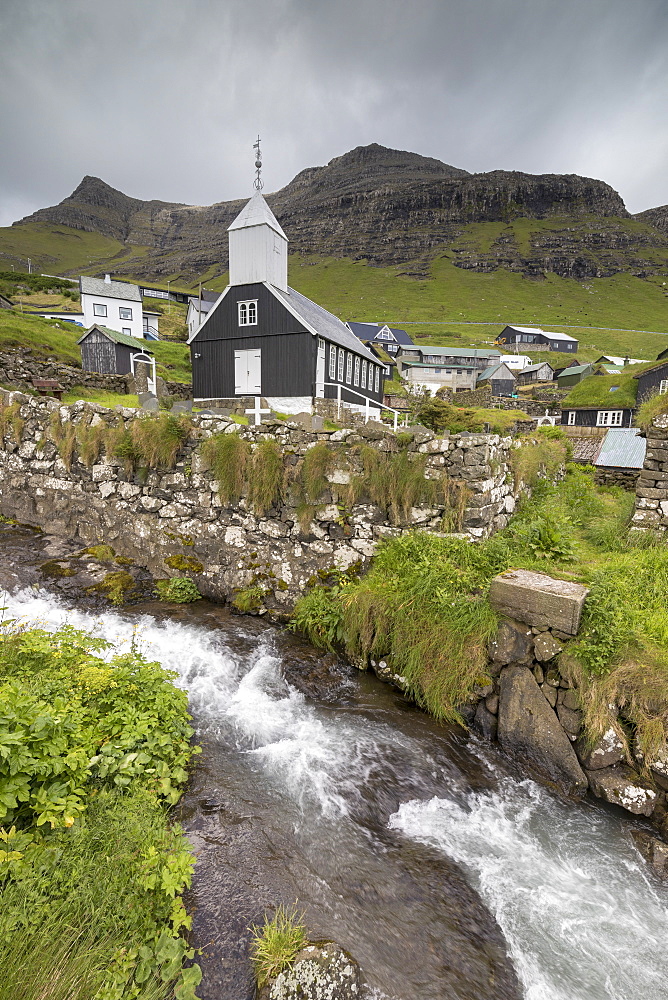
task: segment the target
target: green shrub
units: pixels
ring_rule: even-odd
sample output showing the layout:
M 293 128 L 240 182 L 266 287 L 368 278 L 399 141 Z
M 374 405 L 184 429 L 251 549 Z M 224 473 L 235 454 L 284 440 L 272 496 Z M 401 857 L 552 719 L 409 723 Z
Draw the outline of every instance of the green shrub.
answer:
M 561 439 L 556 439 L 545 436 L 532 435 L 521 438 L 519 446 L 512 450 L 510 457 L 510 464 L 513 471 L 516 489 L 521 483 L 531 487 L 535 486 L 540 478 L 550 478 L 554 476 L 561 466 L 565 464 L 568 456 L 567 447 Z
M 253 584 L 238 591 L 230 603 L 240 612 L 244 614 L 255 614 L 263 608 L 264 599 L 268 593 L 260 584 Z
M 643 402 L 638 408 L 635 419 L 636 425 L 646 431 L 649 429 L 655 417 L 668 413 L 668 394 L 655 394 Z
M 279 905 L 273 918 L 266 917 L 262 926 L 253 925 L 250 929 L 252 934 L 251 945 L 251 954 L 258 986 L 260 989 L 281 972 L 292 965 L 297 955 L 307 944 L 307 937 L 302 914 L 298 914 L 295 908 L 289 909 Z
M 201 599 L 202 595 L 199 592 L 194 582 L 188 577 L 176 577 L 169 579 L 156 581 L 156 592 L 160 599 L 166 601 L 173 603 L 188 603 Z
M 136 584 L 131 574 L 124 570 L 118 570 L 107 573 L 102 581 L 87 588 L 89 593 L 97 593 L 107 598 L 112 604 L 119 606 L 127 602 L 135 594 Z
M 324 648 L 332 652 L 345 648 L 345 638 L 343 630 L 343 610 L 339 597 L 339 590 L 319 586 L 311 589 L 296 602 L 291 618 L 291 629 L 305 636 L 311 644 L 319 648 Z

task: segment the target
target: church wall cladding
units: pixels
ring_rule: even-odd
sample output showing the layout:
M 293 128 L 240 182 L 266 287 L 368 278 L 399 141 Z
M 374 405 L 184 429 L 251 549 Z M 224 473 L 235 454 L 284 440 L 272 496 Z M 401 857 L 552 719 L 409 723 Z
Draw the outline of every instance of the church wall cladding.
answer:
M 239 426 L 220 416 L 194 414 L 173 468 L 132 469 L 126 458 L 92 457 L 87 466 L 79 449 L 90 448 L 91 430 L 130 429 L 134 420 L 165 419 L 118 406 L 113 410 L 85 401 L 62 407 L 55 400 L 0 390 L 1 417 L 0 512 L 6 517 L 85 544 L 106 543 L 159 578 L 190 575 L 203 595 L 218 600 L 233 599 L 237 592 L 257 586 L 265 607 L 278 614 L 289 611 L 310 581 L 333 569 L 364 568 L 381 539 L 415 528 L 459 530 L 476 540 L 506 525 L 518 496 L 509 462 L 513 439 L 490 435 L 462 434 L 439 438 L 425 428 L 414 428 L 408 457 L 423 463 L 426 479 L 447 478 L 450 498 L 416 506 L 397 519 L 362 495 L 355 501 L 349 492 L 352 478 L 362 473 L 361 447 L 367 444 L 386 454 L 399 451 L 395 434 L 375 422 L 335 431 L 308 431 L 297 421 L 275 421 L 255 427 Z M 296 476 L 307 450 L 324 442 L 334 454 L 325 489 L 311 505 L 306 524 L 298 486 L 283 491 L 282 499 L 260 515 L 245 498 L 226 504 L 219 499 L 218 486 L 199 449 L 212 434 L 235 432 L 254 449 L 261 441 L 275 441 L 281 450 L 284 474 Z M 54 424 L 75 430 L 71 456 L 53 431 Z
M 643 468 L 637 481 L 636 492 L 635 511 L 631 523 L 632 530 L 642 530 L 649 529 L 660 532 L 668 533 L 668 413 L 655 417 L 646 434 L 647 446 Z

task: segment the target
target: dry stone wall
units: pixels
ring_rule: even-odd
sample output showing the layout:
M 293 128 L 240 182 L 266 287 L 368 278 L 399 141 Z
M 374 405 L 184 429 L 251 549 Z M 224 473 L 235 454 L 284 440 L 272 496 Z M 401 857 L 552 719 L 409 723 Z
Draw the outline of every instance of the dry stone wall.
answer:
M 647 447 L 644 465 L 637 482 L 635 510 L 631 527 L 636 530 L 650 529 L 663 532 L 668 531 L 668 413 L 655 418 L 647 433 Z
M 413 507 L 404 523 L 395 524 L 386 512 L 363 495 L 351 504 L 350 479 L 360 472 L 359 445 L 368 444 L 385 453 L 399 450 L 396 436 L 382 425 L 373 423 L 334 431 L 312 430 L 312 417 L 245 428 L 218 414 L 196 414 L 173 469 L 128 470 L 125 459 L 103 456 L 86 465 L 75 440 L 71 461 L 65 462 L 53 440 L 52 419 L 74 428 L 80 439 L 96 427 L 129 427 L 136 419 L 155 419 L 120 406 L 111 410 L 86 401 L 63 407 L 54 400 L 1 391 L 4 436 L 0 453 L 0 511 L 4 516 L 89 545 L 102 542 L 112 545 L 117 553 L 148 569 L 156 577 L 191 575 L 203 595 L 225 600 L 246 587 L 260 588 L 264 607 L 288 611 L 311 579 L 334 568 L 344 571 L 367 564 L 379 539 L 416 527 L 444 530 L 444 518 L 470 538 L 481 538 L 506 525 L 517 500 L 509 459 L 514 440 L 493 435 L 461 434 L 439 438 L 423 427 L 413 429 L 408 455 L 425 461 L 425 478 L 447 478 L 452 487 L 450 503 Z M 324 441 L 335 451 L 336 461 L 307 527 L 300 524 L 295 497 L 287 490 L 282 501 L 259 517 L 245 498 L 228 507 L 220 501 L 217 483 L 202 457 L 199 445 L 213 434 L 236 432 L 253 447 L 267 438 L 279 444 L 286 470 L 298 469 L 308 449 Z

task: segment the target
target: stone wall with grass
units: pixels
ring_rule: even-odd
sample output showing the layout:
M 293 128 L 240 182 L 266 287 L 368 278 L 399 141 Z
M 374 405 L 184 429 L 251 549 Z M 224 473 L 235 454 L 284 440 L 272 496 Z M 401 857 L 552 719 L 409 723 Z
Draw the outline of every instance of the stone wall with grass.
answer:
M 632 522 L 632 528 L 638 530 L 650 529 L 655 531 L 664 532 L 668 531 L 668 413 L 656 416 L 646 431 L 647 447 L 644 465 L 637 482 L 635 511 Z
M 173 416 L 167 413 L 143 416 L 121 406 L 111 410 L 85 401 L 62 407 L 54 400 L 1 391 L 0 397 L 0 510 L 3 515 L 89 545 L 104 543 L 159 578 L 190 576 L 203 594 L 218 599 L 234 598 L 241 611 L 289 610 L 310 580 L 362 569 L 374 552 L 378 540 L 419 526 L 438 532 L 461 532 L 471 539 L 485 537 L 506 524 L 524 483 L 536 474 L 535 461 L 510 438 L 465 433 L 439 438 L 421 426 L 396 434 L 375 422 L 357 427 L 313 431 L 310 417 L 300 422 L 275 419 L 255 429 L 218 415 Z

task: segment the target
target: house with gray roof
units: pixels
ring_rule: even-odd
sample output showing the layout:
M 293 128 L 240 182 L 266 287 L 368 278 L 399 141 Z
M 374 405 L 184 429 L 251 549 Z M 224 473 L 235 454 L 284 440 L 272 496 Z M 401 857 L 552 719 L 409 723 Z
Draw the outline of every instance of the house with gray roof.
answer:
M 124 335 L 140 339 L 158 339 L 159 313 L 143 309 L 141 293 L 138 284 L 112 280 L 108 273 L 102 278 L 91 277 L 82 275 L 79 280 L 82 318 L 83 326 L 90 327 L 96 324 L 101 324 Z
M 386 324 L 379 324 L 348 321 L 345 325 L 363 342 L 369 344 L 377 344 L 381 347 L 390 355 L 396 355 L 401 346 L 413 346 L 413 342 L 408 334 L 402 329 L 390 327 Z
M 516 374 L 511 371 L 505 363 L 500 363 L 489 367 L 479 374 L 477 380 L 477 387 L 482 387 L 489 384 L 493 396 L 510 396 L 514 393 L 516 386 Z
M 496 341 L 499 345 L 520 345 L 524 350 L 528 349 L 532 351 L 545 350 L 567 353 L 577 353 L 579 342 L 574 338 L 566 334 L 549 332 L 536 327 L 508 326 L 502 330 Z

